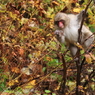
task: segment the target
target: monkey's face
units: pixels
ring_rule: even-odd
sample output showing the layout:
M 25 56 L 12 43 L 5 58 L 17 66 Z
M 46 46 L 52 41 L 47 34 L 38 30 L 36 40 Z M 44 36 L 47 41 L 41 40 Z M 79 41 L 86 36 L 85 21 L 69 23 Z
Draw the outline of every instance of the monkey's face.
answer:
M 69 22 L 69 20 L 68 15 L 67 15 L 64 13 L 58 13 L 55 15 L 54 22 L 54 23 L 58 30 L 59 29 L 64 29 Z

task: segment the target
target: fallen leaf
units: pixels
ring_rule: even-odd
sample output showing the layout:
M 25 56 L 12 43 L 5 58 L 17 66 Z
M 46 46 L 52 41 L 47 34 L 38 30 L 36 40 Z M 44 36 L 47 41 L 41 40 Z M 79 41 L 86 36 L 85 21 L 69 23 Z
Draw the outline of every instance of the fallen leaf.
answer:
M 83 49 L 82 45 L 81 45 L 78 43 L 74 43 L 74 46 L 75 44 L 78 48 Z
M 15 80 L 10 80 L 12 81 L 7 82 L 7 84 L 9 87 L 14 85 L 18 83 L 19 82 L 16 78 Z
M 75 8 L 74 7 L 73 12 L 79 13 L 80 12 L 80 8 Z
M 92 63 L 92 60 L 90 55 L 89 54 L 85 54 L 86 62 L 88 63 Z
M 58 2 L 54 1 L 52 1 L 52 3 L 58 6 L 60 5 Z
M 19 49 L 19 53 L 21 56 L 24 55 L 24 50 L 25 49 L 21 48 Z
M 10 95 L 10 93 L 6 92 L 2 92 L 1 95 Z
M 12 67 L 11 71 L 15 73 L 20 73 L 20 69 L 17 67 Z
M 36 80 L 33 80 L 31 81 L 24 86 L 22 87 L 25 89 L 31 89 L 35 86 L 36 82 Z

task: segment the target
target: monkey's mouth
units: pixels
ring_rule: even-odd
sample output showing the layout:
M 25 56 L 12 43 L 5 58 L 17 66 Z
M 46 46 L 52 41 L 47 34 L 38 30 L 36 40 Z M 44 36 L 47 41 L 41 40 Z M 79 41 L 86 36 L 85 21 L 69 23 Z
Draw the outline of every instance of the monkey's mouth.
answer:
M 59 26 L 60 28 L 64 28 L 64 22 L 60 21 L 59 22 Z
M 63 20 L 59 20 L 61 21 L 55 21 L 55 24 L 60 28 L 64 28 L 65 26 L 65 21 Z

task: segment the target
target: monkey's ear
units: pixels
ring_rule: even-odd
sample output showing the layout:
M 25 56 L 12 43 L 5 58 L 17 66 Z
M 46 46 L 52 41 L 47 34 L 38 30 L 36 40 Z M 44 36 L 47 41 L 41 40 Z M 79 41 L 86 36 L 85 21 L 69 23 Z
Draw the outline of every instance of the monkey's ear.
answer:
M 84 11 L 86 10 L 82 10 L 77 16 L 78 20 L 79 23 L 81 21 L 84 14 Z

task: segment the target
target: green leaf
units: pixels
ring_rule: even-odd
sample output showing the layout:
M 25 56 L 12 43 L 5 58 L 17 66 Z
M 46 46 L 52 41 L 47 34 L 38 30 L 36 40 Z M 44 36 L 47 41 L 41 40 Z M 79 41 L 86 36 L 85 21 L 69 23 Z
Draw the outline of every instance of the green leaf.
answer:
M 52 95 L 57 95 L 54 93 L 52 93 Z
M 45 72 L 46 68 L 47 67 L 43 67 L 42 71 Z
M 47 94 L 42 94 L 45 95 L 49 95 Z
M 45 90 L 46 93 L 50 93 L 52 91 L 48 90 Z

